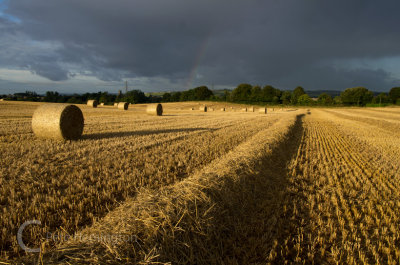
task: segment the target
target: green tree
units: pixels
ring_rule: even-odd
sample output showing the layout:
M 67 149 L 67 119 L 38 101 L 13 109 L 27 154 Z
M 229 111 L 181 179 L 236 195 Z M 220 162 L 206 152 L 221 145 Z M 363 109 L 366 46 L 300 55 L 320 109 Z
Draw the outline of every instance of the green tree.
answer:
M 313 100 L 306 94 L 301 95 L 298 99 L 297 102 L 300 105 L 311 105 Z
M 284 91 L 281 96 L 281 100 L 282 104 L 283 104 L 287 105 L 291 103 L 292 93 L 289 91 Z
M 245 84 L 241 84 L 232 91 L 232 101 L 237 102 L 247 102 L 250 100 L 252 88 L 252 85 L 244 83 Z
M 297 87 L 293 90 L 291 102 L 293 104 L 297 104 L 298 102 L 299 97 L 305 94 L 306 94 L 303 87 L 299 86 Z
M 320 94 L 317 101 L 319 105 L 331 105 L 333 102 L 333 100 L 331 96 L 330 95 L 326 93 L 321 93 L 323 94 Z
M 277 89 L 270 85 L 267 85 L 263 87 L 262 92 L 262 101 L 265 102 L 271 102 L 278 103 L 282 93 L 279 89 Z M 278 101 L 277 99 L 278 97 Z
M 162 97 L 162 101 L 165 102 L 170 102 L 171 100 L 171 93 L 164 93 Z
M 182 92 L 179 100 L 182 101 L 191 101 L 195 100 L 195 96 L 194 91 L 193 89 L 188 89 L 190 90 L 184 91 Z
M 102 103 L 107 104 L 108 100 L 108 94 L 109 93 L 105 92 L 104 93 L 103 92 L 99 98 L 99 103 Z
M 82 104 L 82 103 L 81 99 L 78 98 L 74 96 L 70 97 L 67 101 L 67 103 L 69 103 Z
M 258 102 L 262 101 L 262 91 L 260 86 L 253 86 L 251 90 L 251 92 L 250 101 L 254 102 Z
M 213 94 L 213 92 L 206 86 L 201 86 L 193 89 L 194 100 L 206 100 L 210 98 Z
M 221 100 L 225 101 L 229 101 L 230 100 L 230 96 L 231 92 L 229 90 L 225 89 L 224 92 L 223 97 L 222 95 Z
M 400 99 L 400 87 L 395 87 L 391 89 L 389 93 L 389 96 L 392 102 L 392 103 L 396 104 L 397 100 Z
M 47 91 L 45 96 L 44 99 L 45 102 L 56 102 L 58 101 L 60 96 L 58 92 L 48 91 Z
M 126 93 L 122 100 L 127 102 L 130 103 L 136 104 L 139 103 L 145 103 L 147 100 L 147 98 L 143 92 L 139 90 L 131 90 Z
M 380 93 L 380 94 L 374 97 L 372 101 L 372 103 L 377 104 L 381 104 L 390 103 L 391 101 L 391 100 L 387 94 L 385 93 Z
M 343 103 L 340 96 L 335 96 L 333 100 L 334 104 L 339 105 Z
M 182 94 L 182 92 L 178 92 L 180 91 L 176 92 L 173 92 L 171 95 L 171 102 L 179 102 Z
M 356 87 L 352 88 L 349 88 L 342 92 L 341 95 L 341 99 L 344 105 L 351 105 L 364 106 L 368 103 L 372 103 L 371 102 L 373 98 L 373 93 L 367 89 L 363 87 Z

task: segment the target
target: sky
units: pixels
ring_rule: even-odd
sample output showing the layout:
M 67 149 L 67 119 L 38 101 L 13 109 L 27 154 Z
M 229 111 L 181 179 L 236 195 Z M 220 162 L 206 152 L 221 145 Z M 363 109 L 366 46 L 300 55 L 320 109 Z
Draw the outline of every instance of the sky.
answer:
M 391 87 L 400 86 L 400 15 L 400 0 L 339 0 L 335 1 L 315 0 L 115 0 L 0 0 L 0 94 L 30 91 L 41 93 L 49 90 L 64 93 L 75 93 L 105 91 L 112 93 L 124 88 L 124 82 L 128 81 L 129 89 L 139 89 L 145 92 L 172 91 L 183 90 L 203 85 L 216 89 L 233 88 L 242 82 L 254 85 L 272 85 L 283 90 L 291 90 L 300 85 L 307 90 L 343 90 L 350 87 L 363 86 L 373 91 L 389 91 Z

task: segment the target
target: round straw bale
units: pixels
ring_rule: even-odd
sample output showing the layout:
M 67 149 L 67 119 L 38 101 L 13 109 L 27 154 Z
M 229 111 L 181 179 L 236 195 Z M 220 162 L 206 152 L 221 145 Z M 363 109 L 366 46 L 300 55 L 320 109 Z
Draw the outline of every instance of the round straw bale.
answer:
M 115 102 L 114 105 L 114 107 L 118 107 L 118 102 Z
M 247 112 L 247 108 L 243 108 L 242 111 Z
M 163 110 L 162 104 L 152 104 L 147 106 L 146 113 L 150 115 L 162 116 Z
M 1 97 L 0 101 L 4 101 L 3 97 L 2 99 Z
M 104 103 L 100 103 L 100 106 L 104 106 Z
M 260 108 L 259 111 L 260 114 L 267 114 L 267 108 Z
M 119 108 L 117 109 L 126 110 L 127 110 L 129 105 L 127 102 L 119 102 L 117 107 Z
M 222 110 L 220 111 L 225 111 L 225 107 L 224 107 L 220 109 Z
M 194 110 L 193 106 L 191 109 L 190 107 L 190 110 Z
M 248 110 L 250 112 L 254 112 L 254 107 L 252 106 L 253 107 L 249 107 Z
M 54 139 L 61 140 L 76 140 L 80 138 L 83 132 L 84 124 L 84 118 L 81 110 L 77 106 L 68 104 L 46 104 L 37 108 L 34 113 L 32 119 L 32 129 L 34 133 L 37 137 Z
M 97 100 L 88 100 L 87 103 L 87 105 L 91 107 L 96 108 L 98 104 Z
M 199 110 L 203 112 L 207 112 L 207 106 L 200 106 Z

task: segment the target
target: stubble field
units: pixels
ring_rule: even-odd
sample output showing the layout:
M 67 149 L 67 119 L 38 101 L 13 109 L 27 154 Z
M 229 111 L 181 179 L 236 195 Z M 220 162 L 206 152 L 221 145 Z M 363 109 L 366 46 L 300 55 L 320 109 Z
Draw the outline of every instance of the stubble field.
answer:
M 149 264 L 153 263 L 194 264 L 269 264 L 297 263 L 334 264 L 398 264 L 400 260 L 400 158 L 400 108 L 386 108 L 276 109 L 265 114 L 240 111 L 241 106 L 227 106 L 227 111 L 221 112 L 221 104 L 214 104 L 214 111 L 200 112 L 196 102 L 163 104 L 165 116 L 146 116 L 144 105 L 135 105 L 126 112 L 109 107 L 91 108 L 81 105 L 85 120 L 84 134 L 81 140 L 61 142 L 34 138 L 31 128 L 31 116 L 39 103 L 0 102 L 0 193 L 1 261 L 6 263 L 83 264 Z M 41 248 L 41 253 L 24 253 L 17 242 L 16 237 L 19 226 L 28 220 L 40 220 L 42 225 L 30 225 L 24 232 L 23 238 L 26 245 Z M 109 236 L 122 235 L 117 241 Z

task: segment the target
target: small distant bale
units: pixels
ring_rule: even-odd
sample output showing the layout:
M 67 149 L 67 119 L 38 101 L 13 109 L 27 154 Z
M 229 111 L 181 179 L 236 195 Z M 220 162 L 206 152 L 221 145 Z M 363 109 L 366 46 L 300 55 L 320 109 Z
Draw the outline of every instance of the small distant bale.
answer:
M 163 109 L 162 104 L 152 104 L 147 106 L 146 113 L 150 115 L 162 116 L 163 112 Z
M 222 110 L 221 111 L 225 112 L 223 111 L 225 111 L 225 107 L 224 107 L 220 109 Z
M 250 112 L 254 112 L 254 107 L 249 107 L 248 110 Z
M 247 108 L 242 108 L 243 113 L 244 112 L 247 112 Z
M 98 101 L 96 100 L 88 100 L 87 103 L 88 106 L 95 108 L 98 106 Z
M 194 110 L 193 106 L 192 108 L 191 106 L 190 110 Z
M 81 136 L 83 132 L 84 124 L 84 118 L 81 110 L 77 106 L 68 104 L 46 104 L 37 108 L 34 113 L 32 119 L 32 129 L 35 135 L 40 138 L 44 138 L 60 140 L 78 140 Z
M 214 111 L 214 108 L 209 108 L 210 111 Z
M 119 102 L 117 107 L 119 108 L 117 109 L 124 110 L 128 110 L 128 108 L 129 104 L 126 102 Z
M 201 106 L 200 105 L 199 110 L 203 112 L 207 112 L 207 106 Z
M 100 103 L 100 106 L 104 106 L 104 103 Z
M 114 105 L 114 107 L 118 107 L 118 102 L 115 102 Z
M 1 97 L 0 101 L 4 101 L 3 97 L 2 99 Z
M 267 114 L 267 108 L 260 108 L 259 111 L 260 114 Z

